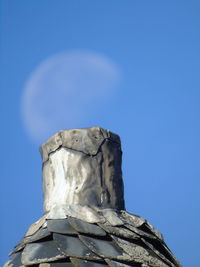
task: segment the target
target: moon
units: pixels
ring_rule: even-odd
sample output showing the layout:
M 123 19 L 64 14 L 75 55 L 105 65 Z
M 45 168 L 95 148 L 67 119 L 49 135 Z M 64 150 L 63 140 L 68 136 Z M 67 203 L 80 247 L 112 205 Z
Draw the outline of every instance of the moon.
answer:
M 117 86 L 121 78 L 121 72 L 117 64 L 107 57 L 100 54 L 88 51 L 71 51 L 56 54 L 44 60 L 29 76 L 26 83 L 22 94 L 21 109 L 22 118 L 24 126 L 29 136 L 36 144 L 40 144 L 56 132 L 63 129 L 86 127 L 84 125 L 88 120 L 92 113 L 92 118 L 98 112 L 98 108 L 116 93 Z

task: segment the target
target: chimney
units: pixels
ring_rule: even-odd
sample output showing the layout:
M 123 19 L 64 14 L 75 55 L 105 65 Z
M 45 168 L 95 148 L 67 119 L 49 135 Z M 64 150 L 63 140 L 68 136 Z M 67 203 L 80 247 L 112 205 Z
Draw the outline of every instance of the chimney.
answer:
M 40 147 L 43 163 L 43 181 L 44 203 L 44 212 L 46 213 L 56 206 L 63 205 L 85 205 L 101 207 L 101 208 L 124 209 L 124 195 L 121 166 L 121 155 L 122 157 L 121 145 L 119 136 L 99 127 L 91 127 L 93 128 L 66 130 L 60 131 Z

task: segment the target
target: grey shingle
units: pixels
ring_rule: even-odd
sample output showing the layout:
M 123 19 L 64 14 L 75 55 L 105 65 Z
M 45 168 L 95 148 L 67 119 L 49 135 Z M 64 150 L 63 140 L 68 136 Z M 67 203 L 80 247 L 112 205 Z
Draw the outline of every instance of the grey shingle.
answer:
M 34 243 L 30 243 L 26 245 L 22 253 L 22 255 L 21 260 L 24 265 L 31 265 L 46 262 L 50 262 L 66 258 L 66 257 L 62 252 L 58 250 L 56 243 L 52 240 L 49 241 L 40 242 Z
M 75 257 L 80 258 L 87 259 L 96 260 L 100 259 L 100 257 L 92 252 L 84 243 L 79 240 L 78 236 L 61 235 L 61 234 L 54 233 L 53 236 L 53 238 L 56 242 L 60 250 L 67 256 Z
M 79 233 L 83 233 L 92 235 L 97 236 L 105 236 L 106 234 L 106 232 L 100 227 L 98 225 L 86 222 L 83 221 L 75 218 L 69 217 L 68 216 L 68 220 L 72 227 L 78 231 Z
M 73 228 L 72 227 L 67 219 L 56 219 L 54 220 L 47 220 L 47 226 L 48 230 L 55 233 L 68 234 L 77 234 L 77 231 Z

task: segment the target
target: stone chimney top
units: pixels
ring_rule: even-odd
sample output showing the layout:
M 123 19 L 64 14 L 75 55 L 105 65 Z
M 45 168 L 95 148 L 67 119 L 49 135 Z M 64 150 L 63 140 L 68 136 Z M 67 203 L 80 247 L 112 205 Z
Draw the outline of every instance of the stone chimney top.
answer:
M 45 213 L 60 205 L 81 205 L 96 206 L 102 208 L 109 208 L 121 210 L 125 209 L 124 205 L 123 186 L 121 166 L 121 144 L 119 136 L 107 130 L 97 127 L 67 130 L 60 131 L 43 144 L 40 149 L 43 162 L 43 180 L 44 202 L 44 211 Z

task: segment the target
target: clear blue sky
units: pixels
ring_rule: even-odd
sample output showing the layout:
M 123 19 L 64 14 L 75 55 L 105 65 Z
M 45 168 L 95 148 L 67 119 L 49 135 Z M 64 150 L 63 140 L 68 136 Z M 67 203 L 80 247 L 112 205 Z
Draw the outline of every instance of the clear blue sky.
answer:
M 125 188 L 126 207 L 128 211 L 142 216 L 150 221 L 164 236 L 167 244 L 184 266 L 195 267 L 199 264 L 200 177 L 200 7 L 200 2 L 192 0 L 157 0 L 129 0 L 74 1 L 58 0 L 3 0 L 1 4 L 1 88 L 0 92 L 1 140 L 1 185 L 0 190 L 1 216 L 0 229 L 1 233 L 0 252 L 0 265 L 7 259 L 7 254 L 25 233 L 29 225 L 38 219 L 42 214 L 41 160 L 38 150 L 39 143 L 33 137 L 33 131 L 40 135 L 43 128 L 39 126 L 38 117 L 48 113 L 54 128 L 46 130 L 41 139 L 50 137 L 52 131 L 58 130 L 56 122 L 60 113 L 66 125 L 62 128 L 85 127 L 99 125 L 119 134 L 122 140 L 123 152 L 123 173 Z M 49 79 L 55 72 L 48 72 L 43 84 L 44 88 L 34 101 L 28 119 L 33 129 L 27 129 L 22 112 L 22 100 L 27 82 L 42 64 L 58 54 L 68 55 L 66 60 L 71 63 L 64 67 L 70 72 L 70 66 L 79 64 L 85 78 L 84 64 L 68 58 L 72 51 L 76 54 L 97 55 L 107 61 L 99 72 L 100 65 L 90 66 L 86 72 L 89 77 L 97 77 L 90 83 L 88 77 L 77 87 L 62 87 L 57 91 L 47 88 Z M 70 96 L 68 102 L 63 100 L 62 110 L 59 105 L 62 95 L 53 101 L 63 90 Z M 40 109 L 44 102 L 45 108 L 41 113 Z M 77 73 L 72 72 L 72 77 L 77 77 Z M 32 114 L 38 112 L 36 120 Z M 100 84 L 105 80 L 105 85 Z

